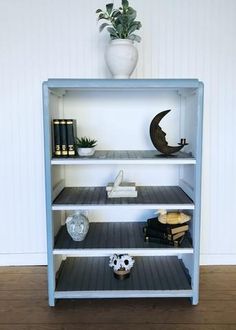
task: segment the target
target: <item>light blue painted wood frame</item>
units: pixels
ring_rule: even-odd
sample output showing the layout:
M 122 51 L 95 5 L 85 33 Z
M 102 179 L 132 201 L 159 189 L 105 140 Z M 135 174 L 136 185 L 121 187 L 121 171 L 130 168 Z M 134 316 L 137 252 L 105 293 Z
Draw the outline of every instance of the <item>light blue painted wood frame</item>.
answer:
M 54 237 L 53 230 L 52 207 L 52 188 L 51 165 L 51 123 L 49 107 L 49 91 L 47 82 L 43 82 L 43 102 L 44 124 L 44 153 L 45 175 L 45 187 L 46 209 L 46 216 L 47 238 L 47 252 L 48 274 L 48 297 L 50 306 L 55 306 L 55 300 L 54 296 L 55 286 L 54 265 L 53 256 L 53 251 Z
M 48 284 L 49 306 L 55 306 L 55 279 L 53 253 L 53 243 L 54 237 L 53 232 L 52 205 L 51 151 L 51 125 L 49 103 L 49 92 L 54 90 L 87 89 L 162 89 L 193 89 L 198 93 L 197 126 L 197 145 L 195 175 L 195 193 L 194 197 L 195 201 L 194 222 L 194 246 L 192 278 L 192 288 L 193 294 L 191 298 L 192 304 L 196 305 L 199 300 L 199 267 L 200 245 L 200 227 L 201 205 L 201 175 L 202 153 L 202 136 L 203 114 L 203 104 L 204 88 L 203 83 L 196 79 L 132 79 L 128 80 L 96 79 L 51 79 L 43 83 L 43 97 L 44 119 L 44 139 L 45 161 L 45 184 L 46 206 L 47 230 L 47 245 L 48 267 Z
M 204 85 L 201 81 L 198 83 L 197 98 L 198 96 L 197 116 L 197 126 L 196 149 L 196 154 L 195 177 L 195 183 L 194 200 L 195 202 L 193 230 L 194 236 L 194 257 L 193 264 L 192 287 L 193 291 L 192 304 L 194 305 L 198 304 L 199 300 L 199 280 L 200 248 L 200 235 L 201 213 L 201 182 L 202 174 L 201 176 L 202 170 L 202 145 L 203 123 L 204 89 Z
M 95 88 L 103 89 L 110 88 L 129 88 L 133 89 L 140 88 L 148 89 L 155 88 L 171 89 L 192 88 L 199 88 L 199 79 L 128 79 L 130 80 L 124 79 L 115 79 L 117 80 L 111 79 L 48 79 L 47 84 L 48 88 L 55 89 L 61 88 L 62 89 L 67 89 L 80 88 L 84 89 Z

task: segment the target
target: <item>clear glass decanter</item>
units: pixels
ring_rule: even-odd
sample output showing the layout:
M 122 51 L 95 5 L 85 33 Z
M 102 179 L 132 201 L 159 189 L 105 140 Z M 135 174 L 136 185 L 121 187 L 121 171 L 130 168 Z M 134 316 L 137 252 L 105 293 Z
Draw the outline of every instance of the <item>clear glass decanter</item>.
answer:
M 67 230 L 69 234 L 74 241 L 83 241 L 85 238 L 88 232 L 89 228 L 89 221 L 85 214 L 84 213 L 80 211 L 76 211 L 75 213 L 68 217 L 67 216 L 66 222 Z

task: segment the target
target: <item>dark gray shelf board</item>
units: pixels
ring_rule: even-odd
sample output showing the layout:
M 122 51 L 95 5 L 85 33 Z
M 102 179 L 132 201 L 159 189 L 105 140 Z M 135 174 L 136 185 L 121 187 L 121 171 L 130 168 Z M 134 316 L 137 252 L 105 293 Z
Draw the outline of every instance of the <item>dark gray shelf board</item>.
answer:
M 180 187 L 176 186 L 137 186 L 138 198 L 107 198 L 106 187 L 68 187 L 64 188 L 54 201 L 52 205 L 115 205 L 119 205 L 123 204 L 126 205 L 161 204 L 183 204 L 189 204 L 193 205 L 193 202 Z
M 57 160 L 76 160 L 85 161 L 89 159 L 90 160 L 154 160 L 152 161 L 161 160 L 167 160 L 174 161 L 177 159 L 181 159 L 185 160 L 187 159 L 191 160 L 195 160 L 191 153 L 179 152 L 175 154 L 167 156 L 160 153 L 156 150 L 96 150 L 93 156 L 87 157 L 78 157 L 80 156 L 68 158 L 55 157 L 52 159 Z
M 55 244 L 54 249 L 69 249 L 124 249 L 150 249 L 169 248 L 171 249 L 176 248 L 170 245 L 161 244 L 145 242 L 144 239 L 143 228 L 147 222 L 104 222 L 102 223 L 90 223 L 89 231 L 84 241 L 79 242 L 73 241 L 67 231 L 66 226 L 62 226 L 59 231 L 55 239 Z M 180 247 L 181 249 L 188 248 L 193 248 L 188 237 L 186 237 L 182 243 Z
M 191 290 L 191 285 L 185 268 L 181 260 L 174 256 L 162 256 L 152 257 L 135 257 L 135 263 L 131 273 L 130 278 L 121 281 L 114 278 L 112 269 L 109 266 L 109 257 L 77 258 L 67 258 L 61 268 L 56 287 L 56 292 L 89 291 L 109 291 L 132 290 L 138 291 L 143 290 L 147 291 L 158 290 Z

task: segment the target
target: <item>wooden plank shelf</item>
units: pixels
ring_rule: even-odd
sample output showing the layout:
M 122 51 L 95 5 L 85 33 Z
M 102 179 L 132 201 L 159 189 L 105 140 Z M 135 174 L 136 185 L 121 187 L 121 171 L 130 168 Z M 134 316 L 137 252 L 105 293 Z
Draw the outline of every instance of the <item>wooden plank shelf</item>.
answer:
M 153 164 L 196 164 L 196 158 L 192 157 L 191 153 L 179 152 L 173 155 L 169 156 L 164 155 L 160 154 L 157 150 L 96 150 L 94 155 L 89 157 L 79 157 L 79 156 L 71 158 L 54 158 L 50 161 L 52 165 L 75 165 L 84 164 L 82 165 L 91 164 Z
M 62 265 L 58 279 L 55 294 L 55 298 L 89 298 L 94 297 L 109 298 L 132 297 L 169 297 L 173 296 L 184 297 L 188 297 L 192 296 L 192 291 L 189 277 L 181 260 L 173 256 L 152 257 L 135 257 L 135 263 L 131 273 L 130 277 L 122 281 L 114 278 L 112 269 L 109 266 L 109 258 L 100 257 L 78 258 L 67 258 Z
M 96 256 L 108 256 L 114 253 L 128 253 L 134 255 L 163 255 L 163 253 L 170 255 L 173 255 L 185 253 L 193 253 L 193 249 L 190 241 L 190 237 L 185 238 L 180 247 L 177 248 L 169 245 L 145 242 L 144 239 L 143 228 L 147 222 L 102 222 L 104 223 L 94 222 L 96 223 L 90 223 L 89 231 L 84 241 L 79 242 L 73 241 L 67 231 L 66 226 L 61 227 L 55 239 L 55 244 L 53 252 L 54 254 Z M 162 251 L 163 249 L 168 251 Z
M 91 208 L 105 207 L 114 206 L 123 207 L 132 207 L 146 209 L 166 208 L 171 209 L 194 209 L 194 203 L 179 186 L 137 186 L 138 195 L 138 198 L 107 198 L 106 189 L 105 187 L 65 187 L 55 199 L 52 206 L 52 210 L 67 210 Z

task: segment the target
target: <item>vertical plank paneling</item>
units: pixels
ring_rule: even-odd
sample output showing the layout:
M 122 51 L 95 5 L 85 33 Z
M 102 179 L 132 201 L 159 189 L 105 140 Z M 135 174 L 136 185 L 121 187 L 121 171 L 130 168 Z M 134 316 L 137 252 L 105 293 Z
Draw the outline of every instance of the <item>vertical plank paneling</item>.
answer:
M 105 5 L 105 0 L 33 0 L 1 0 L 0 5 L 0 81 L 1 97 L 0 101 L 2 154 L 1 171 L 1 182 L 3 186 L 1 196 L 1 215 L 0 264 L 5 263 L 8 257 L 9 263 L 46 263 L 44 196 L 43 145 L 41 83 L 50 77 L 107 78 L 109 74 L 106 68 L 103 53 L 109 37 L 105 34 L 99 34 L 94 10 Z M 236 246 L 234 235 L 236 224 L 233 216 L 236 212 L 234 196 L 234 188 L 236 182 L 235 169 L 236 160 L 234 150 L 236 114 L 235 110 L 236 98 L 232 88 L 236 85 L 236 55 L 235 36 L 236 24 L 235 20 L 236 4 L 235 0 L 147 0 L 129 0 L 138 12 L 138 17 L 142 22 L 144 28 L 140 31 L 143 41 L 139 46 L 139 63 L 133 77 L 142 78 L 152 77 L 157 78 L 200 78 L 205 84 L 204 144 L 203 149 L 202 258 L 202 263 L 236 263 Z M 226 232 L 227 239 L 222 238 L 222 232 Z M 117 0 L 115 4 L 121 3 Z

